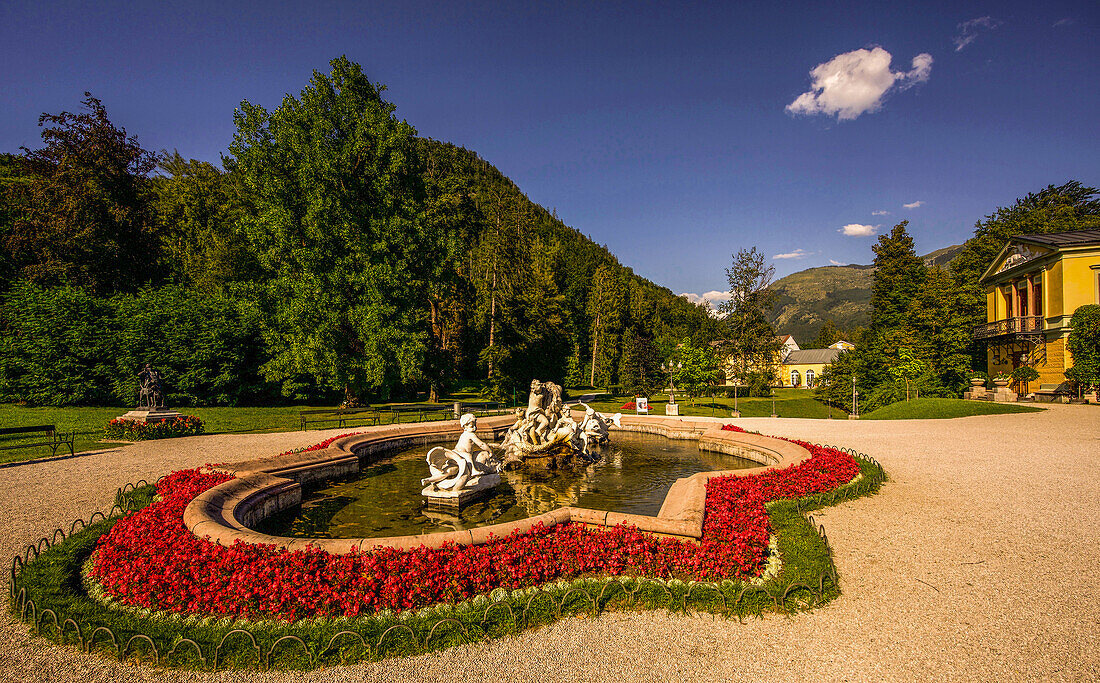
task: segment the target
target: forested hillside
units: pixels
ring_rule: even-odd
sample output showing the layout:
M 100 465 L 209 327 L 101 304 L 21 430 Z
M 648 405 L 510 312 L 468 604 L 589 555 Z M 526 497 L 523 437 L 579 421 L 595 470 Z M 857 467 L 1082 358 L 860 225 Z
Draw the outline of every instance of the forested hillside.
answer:
M 831 320 L 841 332 L 849 332 L 868 326 L 871 314 L 871 297 L 875 265 L 826 266 L 806 269 L 781 278 L 772 285 L 775 297 L 772 313 L 772 323 L 779 333 L 793 335 L 798 343 L 804 347 L 817 337 L 825 321 Z M 920 258 L 926 266 L 948 267 L 963 249 L 963 245 L 953 245 L 932 252 Z
M 700 344 L 718 337 L 717 324 L 704 309 L 633 273 L 604 248 L 527 198 L 513 182 L 472 151 L 417 135 L 353 62 L 334 59 L 331 74 L 315 73 L 306 88 L 271 111 L 244 101 L 234 116 L 238 131 L 221 167 L 174 153 L 152 154 L 109 120 L 105 105 L 87 93 L 82 112 L 43 115 L 43 148 L 0 158 L 0 400 L 47 404 L 125 404 L 133 401 L 140 362 L 161 366 L 176 405 L 328 400 L 364 401 L 409 396 L 428 389 L 433 397 L 459 385 L 480 387 L 487 396 L 510 398 L 536 377 L 561 382 L 646 388 L 657 382 L 657 367 L 684 338 Z

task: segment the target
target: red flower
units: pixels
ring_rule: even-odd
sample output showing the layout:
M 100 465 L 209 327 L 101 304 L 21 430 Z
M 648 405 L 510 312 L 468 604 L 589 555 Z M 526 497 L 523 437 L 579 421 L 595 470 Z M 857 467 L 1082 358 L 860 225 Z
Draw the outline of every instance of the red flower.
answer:
M 852 457 L 842 452 L 795 441 L 813 453 L 805 462 L 780 470 L 711 479 L 708 484 L 703 538 L 698 542 L 659 538 L 627 526 L 593 530 L 577 524 L 533 528 L 478 546 L 421 547 L 406 551 L 384 548 L 373 552 L 333 555 L 312 547 L 294 551 L 238 542 L 226 548 L 193 536 L 182 523 L 183 510 L 196 495 L 232 477 L 205 469 L 176 471 L 158 483 L 159 500 L 138 512 L 126 514 L 99 542 L 91 574 L 110 595 L 127 604 L 159 610 L 291 620 L 311 615 L 353 616 L 386 608 L 398 610 L 467 599 L 502 586 L 510 590 L 589 574 L 636 575 L 705 580 L 756 576 L 764 569 L 771 528 L 764 504 L 773 499 L 798 497 L 831 489 L 851 480 L 860 470 Z M 345 433 L 306 450 L 325 448 Z

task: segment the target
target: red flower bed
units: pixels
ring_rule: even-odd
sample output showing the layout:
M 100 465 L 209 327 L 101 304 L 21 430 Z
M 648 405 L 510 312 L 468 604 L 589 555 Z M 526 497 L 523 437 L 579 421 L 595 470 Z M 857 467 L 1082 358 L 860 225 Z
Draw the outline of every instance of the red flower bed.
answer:
M 621 406 L 621 410 L 636 410 L 637 406 L 635 401 L 631 401 L 626 403 Z
M 197 417 L 190 415 L 180 415 L 170 422 L 166 421 L 151 423 L 141 422 L 116 418 L 109 420 L 104 430 L 104 437 L 110 439 L 123 439 L 133 441 L 190 436 L 203 434 L 205 430 L 204 423 Z
M 171 474 L 157 486 L 161 500 L 120 520 L 99 542 L 91 574 L 110 595 L 129 605 L 176 612 L 293 619 L 316 615 L 353 616 L 386 608 L 398 610 L 462 600 L 502 587 L 513 589 L 592 574 L 653 576 L 703 580 L 755 576 L 762 572 L 771 529 L 764 505 L 769 500 L 827 491 L 854 478 L 859 466 L 845 453 L 798 442 L 814 455 L 801 464 L 755 475 L 714 478 L 708 484 L 703 538 L 698 543 L 653 537 L 630 526 L 595 530 L 574 524 L 540 527 L 479 546 L 454 546 L 333 555 L 317 549 L 289 551 L 238 542 L 227 548 L 193 536 L 182 523 L 183 510 L 196 495 L 232 477 L 191 469 Z

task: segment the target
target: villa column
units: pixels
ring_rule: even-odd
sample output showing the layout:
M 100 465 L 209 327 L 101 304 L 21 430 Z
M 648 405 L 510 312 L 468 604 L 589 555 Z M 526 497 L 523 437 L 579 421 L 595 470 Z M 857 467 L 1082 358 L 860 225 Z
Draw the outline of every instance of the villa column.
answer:
M 1036 303 L 1035 299 L 1034 276 L 1033 272 L 1026 275 L 1027 277 L 1028 316 L 1036 316 Z
M 1017 280 L 1012 280 L 1010 283 L 1012 314 L 1012 318 L 1020 317 L 1019 297 L 1017 285 Z

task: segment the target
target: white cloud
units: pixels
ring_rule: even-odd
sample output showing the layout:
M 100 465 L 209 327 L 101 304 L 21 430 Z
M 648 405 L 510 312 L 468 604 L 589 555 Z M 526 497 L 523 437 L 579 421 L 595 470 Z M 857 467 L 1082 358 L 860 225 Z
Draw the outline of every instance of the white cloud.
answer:
M 1070 25 L 1074 23 L 1073 19 L 1069 17 L 1065 17 L 1055 22 L 1052 26 L 1056 28 Z
M 800 259 L 812 254 L 812 252 L 807 252 L 802 249 L 797 249 L 793 252 L 778 254 L 773 256 L 773 260 L 788 259 Z
M 840 232 L 847 236 L 865 237 L 875 235 L 876 226 L 860 224 L 847 224 L 837 231 Z
M 681 296 L 696 304 L 707 304 L 713 306 L 723 303 L 732 297 L 728 291 L 721 291 L 711 290 L 700 295 L 695 293 L 680 293 Z
M 989 16 L 983 16 L 958 24 L 958 33 L 953 39 L 956 52 L 960 52 L 976 40 L 979 34 L 983 32 L 992 30 L 1000 26 L 1002 22 Z
M 837 266 L 844 266 L 849 264 L 841 262 L 831 259 L 830 260 L 830 264 Z
M 872 217 L 873 216 L 879 216 L 888 215 L 892 212 L 885 210 L 875 210 L 871 212 Z
M 901 205 L 906 209 L 913 209 L 918 208 L 924 204 L 924 202 L 920 200 L 914 202 Z
M 838 55 L 831 60 L 815 67 L 810 73 L 812 79 L 811 90 L 802 94 L 786 107 L 786 111 L 792 114 L 812 115 L 816 114 L 835 115 L 840 120 L 852 120 L 862 114 L 876 111 L 881 107 L 883 99 L 893 87 L 902 90 L 929 79 L 933 58 L 927 53 L 918 54 L 912 61 L 912 69 L 907 72 L 895 72 L 890 70 L 891 54 L 880 46 L 869 49 L 860 49 Z

